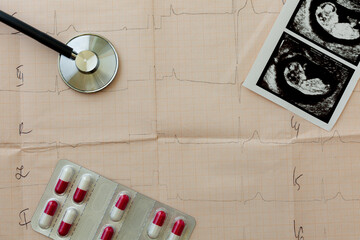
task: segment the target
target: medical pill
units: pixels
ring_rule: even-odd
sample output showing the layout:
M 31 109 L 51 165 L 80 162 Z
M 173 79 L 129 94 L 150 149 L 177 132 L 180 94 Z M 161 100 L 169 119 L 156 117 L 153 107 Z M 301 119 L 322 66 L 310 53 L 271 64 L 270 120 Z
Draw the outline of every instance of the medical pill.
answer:
M 111 220 L 116 222 L 121 220 L 122 217 L 127 206 L 129 202 L 130 198 L 128 195 L 124 193 L 125 194 L 121 194 L 118 200 L 112 210 L 110 216 Z
M 57 209 L 58 205 L 57 201 L 53 200 L 50 201 L 49 200 L 44 211 L 41 216 L 39 220 L 39 226 L 44 229 L 45 229 L 49 228 L 52 222 L 53 218 L 54 215 Z
M 74 172 L 72 168 L 69 166 L 65 166 L 62 170 L 60 174 L 60 176 L 57 183 L 55 188 L 55 192 L 58 194 L 62 194 L 65 192 L 72 177 Z
M 78 213 L 77 212 L 74 208 L 70 208 L 68 209 L 67 209 L 60 225 L 58 229 L 58 232 L 60 236 L 65 236 L 69 233 L 70 229 L 76 218 Z
M 165 211 L 159 210 L 161 211 L 157 211 L 152 222 L 149 226 L 148 231 L 148 236 L 151 238 L 156 238 L 158 237 L 162 227 L 164 223 L 166 218 L 166 214 Z
M 89 189 L 91 185 L 92 179 L 90 175 L 86 174 L 87 175 L 83 175 L 74 194 L 73 199 L 76 203 L 81 203 L 84 199 L 86 195 L 86 194 Z
M 185 227 L 185 223 L 184 220 L 180 219 L 176 221 L 173 226 L 172 231 L 170 234 L 170 235 L 167 240 L 179 240 Z
M 102 234 L 101 239 L 102 240 L 111 240 L 114 233 L 114 229 L 110 226 L 109 226 L 105 228 Z

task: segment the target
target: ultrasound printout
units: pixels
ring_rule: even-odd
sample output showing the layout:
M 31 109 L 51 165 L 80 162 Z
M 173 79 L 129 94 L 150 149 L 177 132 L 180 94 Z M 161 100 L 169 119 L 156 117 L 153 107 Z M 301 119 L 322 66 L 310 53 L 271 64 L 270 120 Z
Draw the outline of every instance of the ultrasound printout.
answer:
M 288 1 L 278 19 L 248 77 L 244 84 L 248 88 L 317 125 L 327 130 L 331 130 L 340 115 L 354 88 L 359 78 L 360 46 L 360 1 L 342 0 L 301 0 L 299 1 Z

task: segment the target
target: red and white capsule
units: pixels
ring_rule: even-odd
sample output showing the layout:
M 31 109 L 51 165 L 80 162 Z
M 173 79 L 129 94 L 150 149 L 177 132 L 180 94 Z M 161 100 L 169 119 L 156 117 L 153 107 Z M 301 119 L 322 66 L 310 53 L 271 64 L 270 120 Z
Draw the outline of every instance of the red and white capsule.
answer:
M 92 182 L 92 178 L 90 175 L 86 174 L 84 175 L 83 175 L 81 179 L 75 192 L 73 198 L 74 202 L 79 203 L 81 203 L 84 199 L 90 187 Z
M 183 219 L 178 219 L 174 224 L 172 230 L 172 231 L 169 236 L 167 240 L 179 240 L 182 234 L 185 227 L 185 223 Z
M 153 239 L 158 237 L 162 228 L 163 225 L 166 219 L 166 212 L 162 210 L 158 210 L 160 211 L 157 211 L 152 222 L 149 226 L 148 231 L 148 236 Z
M 104 228 L 102 235 L 100 239 L 103 240 L 111 240 L 113 236 L 114 232 L 114 231 L 113 227 L 109 226 L 108 226 Z
M 58 234 L 61 236 L 66 236 L 69 232 L 73 223 L 74 223 L 76 219 L 78 214 L 76 210 L 74 208 L 70 208 L 68 209 L 67 209 L 58 229 Z
M 128 194 L 124 193 L 122 193 L 119 198 L 115 205 L 112 209 L 110 215 L 111 220 L 116 222 L 121 220 L 122 217 L 125 211 L 130 200 L 130 198 Z
M 74 173 L 73 168 L 69 166 L 65 166 L 62 170 L 59 177 L 58 181 L 55 188 L 55 192 L 60 195 L 61 194 L 63 194 L 66 190 L 71 179 Z
M 53 200 L 49 200 L 51 201 L 48 201 L 46 207 L 39 220 L 39 226 L 44 229 L 45 229 L 49 228 L 52 222 L 54 214 L 55 214 L 57 209 L 58 205 L 57 201 Z

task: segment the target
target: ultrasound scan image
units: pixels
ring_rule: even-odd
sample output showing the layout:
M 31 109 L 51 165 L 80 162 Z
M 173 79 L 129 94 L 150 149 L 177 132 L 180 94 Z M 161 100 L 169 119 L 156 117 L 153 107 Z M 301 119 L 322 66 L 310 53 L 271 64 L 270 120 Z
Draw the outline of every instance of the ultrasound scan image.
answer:
M 262 88 L 276 95 L 282 99 L 294 105 L 315 117 L 327 123 L 330 119 L 354 71 L 354 70 L 344 65 L 314 49 L 285 33 L 279 42 L 279 44 L 272 55 L 257 85 Z
M 301 0 L 298 9 L 289 23 L 288 28 L 298 34 L 314 42 L 320 46 L 341 57 L 356 66 L 360 61 L 360 0 Z

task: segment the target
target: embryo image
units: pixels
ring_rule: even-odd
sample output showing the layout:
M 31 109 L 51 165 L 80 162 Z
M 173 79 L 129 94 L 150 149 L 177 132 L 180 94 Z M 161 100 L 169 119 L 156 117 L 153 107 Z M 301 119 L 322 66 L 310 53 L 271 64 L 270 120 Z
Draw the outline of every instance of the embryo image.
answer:
M 341 57 L 355 65 L 360 62 L 360 0 L 304 0 L 300 2 L 299 7 L 288 26 L 289 29 Z
M 331 2 L 327 1 L 320 4 L 314 4 L 316 21 L 325 31 L 339 41 L 344 40 L 353 40 L 360 39 L 360 12 L 358 13 L 354 11 L 348 10 L 340 5 L 336 5 Z
M 331 90 L 330 85 L 325 83 L 324 80 L 319 77 L 321 76 L 311 76 L 308 78 L 307 72 L 313 68 L 308 65 L 314 64 L 310 62 L 308 63 L 304 62 L 302 63 L 301 59 L 295 60 L 297 59 L 292 59 L 288 63 L 283 70 L 283 74 L 286 82 L 290 86 L 294 88 L 304 94 L 315 96 L 316 95 L 324 95 Z
M 279 97 L 283 100 L 299 108 L 313 116 L 325 122 L 329 121 L 354 71 L 354 70 L 346 66 L 287 34 L 284 33 L 267 64 L 262 75 L 257 83 L 258 86 L 271 93 Z

